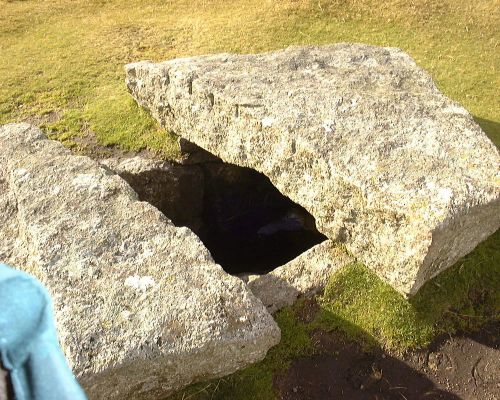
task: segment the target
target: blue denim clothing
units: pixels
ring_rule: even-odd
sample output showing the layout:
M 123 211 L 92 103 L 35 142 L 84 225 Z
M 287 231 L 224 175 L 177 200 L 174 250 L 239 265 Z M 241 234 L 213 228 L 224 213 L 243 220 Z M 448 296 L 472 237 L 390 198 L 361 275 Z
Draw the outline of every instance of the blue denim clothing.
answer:
M 3 366 L 9 373 L 16 400 L 85 400 L 86 397 L 69 367 L 59 346 L 56 329 L 54 324 L 51 300 L 46 290 L 36 279 L 25 273 L 0 264 L 0 354 Z

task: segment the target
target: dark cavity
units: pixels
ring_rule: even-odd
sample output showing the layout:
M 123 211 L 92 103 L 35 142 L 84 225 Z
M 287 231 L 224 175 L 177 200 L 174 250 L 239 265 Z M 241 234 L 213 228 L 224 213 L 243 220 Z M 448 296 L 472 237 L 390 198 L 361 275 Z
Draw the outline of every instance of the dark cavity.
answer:
M 177 226 L 187 226 L 196 233 L 211 253 L 215 261 L 231 274 L 250 273 L 262 274 L 288 262 L 310 248 L 327 238 L 316 229 L 315 220 L 305 209 L 280 193 L 266 176 L 253 170 L 226 163 L 192 144 L 184 142 L 184 152 L 188 151 L 184 164 L 170 164 L 165 168 L 134 175 L 125 173 L 120 175 L 134 188 L 141 200 L 149 202 L 160 210 Z

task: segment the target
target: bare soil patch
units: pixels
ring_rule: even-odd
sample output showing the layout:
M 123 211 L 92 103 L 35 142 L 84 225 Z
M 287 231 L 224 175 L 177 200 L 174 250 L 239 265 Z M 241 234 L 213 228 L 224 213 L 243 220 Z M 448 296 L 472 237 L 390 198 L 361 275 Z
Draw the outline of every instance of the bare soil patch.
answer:
M 274 378 L 274 387 L 280 400 L 321 400 L 325 399 L 374 400 L 415 400 L 419 399 L 432 400 L 473 399 L 496 400 L 500 398 L 500 323 L 496 322 L 484 327 L 480 332 L 439 338 L 425 349 L 409 352 L 403 355 L 390 354 L 379 348 L 374 350 L 366 350 L 358 343 L 346 338 L 344 334 L 338 331 L 327 332 L 320 330 L 312 332 L 312 339 L 316 349 L 314 356 L 294 360 L 289 369 Z M 316 309 L 311 304 L 307 304 L 303 311 Z

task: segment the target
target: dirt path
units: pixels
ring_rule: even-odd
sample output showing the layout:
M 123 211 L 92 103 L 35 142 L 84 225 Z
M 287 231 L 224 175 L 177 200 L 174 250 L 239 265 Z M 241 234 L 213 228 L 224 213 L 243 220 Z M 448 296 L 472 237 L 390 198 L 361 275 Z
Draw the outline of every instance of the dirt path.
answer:
M 332 332 L 316 331 L 311 335 L 319 354 L 312 357 L 295 360 L 287 371 L 275 377 L 274 384 L 279 399 L 288 400 L 358 399 L 375 400 L 442 400 L 460 399 L 465 400 L 500 400 L 500 323 L 488 325 L 479 333 L 438 339 L 426 349 L 408 353 L 403 356 L 391 355 L 379 349 L 369 353 L 363 351 L 360 345 L 350 341 L 337 331 Z

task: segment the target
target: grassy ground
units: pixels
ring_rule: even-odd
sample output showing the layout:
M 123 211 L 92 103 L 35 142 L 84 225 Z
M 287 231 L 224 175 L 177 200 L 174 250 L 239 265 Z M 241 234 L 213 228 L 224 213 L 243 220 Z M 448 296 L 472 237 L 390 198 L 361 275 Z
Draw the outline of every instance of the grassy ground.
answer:
M 77 150 L 88 151 L 87 144 L 93 142 L 135 150 L 146 147 L 160 152 L 167 157 L 176 157 L 178 153 L 174 137 L 158 128 L 155 122 L 133 102 L 125 89 L 123 67 L 126 63 L 143 59 L 158 61 L 181 56 L 218 52 L 257 52 L 281 48 L 291 44 L 316 44 L 346 41 L 400 47 L 412 55 L 420 65 L 428 70 L 445 93 L 468 108 L 491 139 L 500 147 L 500 0 L 332 0 L 258 1 L 240 0 L 150 0 L 111 1 L 83 0 L 40 0 L 0 1 L 0 124 L 24 120 L 40 124 L 54 137 Z M 360 265 L 353 265 L 334 276 L 320 299 L 321 309 L 314 321 L 302 324 L 294 315 L 300 304 L 278 313 L 277 318 L 283 333 L 282 343 L 271 351 L 264 361 L 223 380 L 195 386 L 180 394 L 177 398 L 250 399 L 273 399 L 272 382 L 274 373 L 286 367 L 292 358 L 312 353 L 309 333 L 315 329 L 342 329 L 369 346 L 378 344 L 395 352 L 424 345 L 440 333 L 476 329 L 489 320 L 500 317 L 500 236 L 498 232 L 457 265 L 428 284 L 410 301 L 406 301 Z
M 380 346 L 390 353 L 400 353 L 410 349 L 423 347 L 442 334 L 452 335 L 457 332 L 474 332 L 487 323 L 500 320 L 500 230 L 495 234 L 452 267 L 428 283 L 409 301 L 404 299 L 388 285 L 384 283 L 362 265 L 354 264 L 334 275 L 322 295 L 318 299 L 320 308 L 313 321 L 305 323 L 298 318 L 302 305 L 300 301 L 292 307 L 284 309 L 275 316 L 282 331 L 282 342 L 271 350 L 262 362 L 223 379 L 193 385 L 175 396 L 172 400 L 217 400 L 232 399 L 236 400 L 275 399 L 273 388 L 273 377 L 288 367 L 292 359 L 311 355 L 316 351 L 310 337 L 318 329 L 327 331 L 338 330 L 361 342 L 367 350 Z
M 150 118 L 136 106 L 125 90 L 123 64 L 141 59 L 162 60 L 182 56 L 225 51 L 234 52 L 256 52 L 280 48 L 292 44 L 331 43 L 345 41 L 400 47 L 411 54 L 422 66 L 429 70 L 442 90 L 470 110 L 496 144 L 500 146 L 500 101 L 498 92 L 500 56 L 500 2 L 496 0 L 397 0 L 313 0 L 254 1 L 242 0 L 132 0 L 128 1 L 76 0 L 38 0 L 10 1 L 0 0 L 0 123 L 28 120 L 42 125 L 69 146 L 82 146 L 95 137 L 102 144 L 117 144 L 127 149 L 151 148 L 173 158 L 178 154 L 174 139 L 160 130 Z

